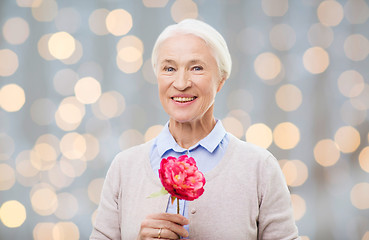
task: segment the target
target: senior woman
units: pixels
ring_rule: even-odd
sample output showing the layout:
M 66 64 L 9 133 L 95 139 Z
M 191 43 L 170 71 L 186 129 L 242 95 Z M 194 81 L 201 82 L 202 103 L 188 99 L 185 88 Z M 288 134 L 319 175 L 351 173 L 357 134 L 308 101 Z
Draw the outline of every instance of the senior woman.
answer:
M 216 119 L 213 115 L 215 96 L 222 88 L 231 71 L 231 58 L 223 37 L 213 28 L 202 21 L 188 19 L 167 27 L 159 36 L 153 49 L 152 62 L 157 79 L 161 104 L 169 116 L 169 121 L 157 137 L 148 142 L 121 152 L 114 159 L 108 171 L 104 185 L 93 231 L 89 239 L 168 239 L 189 238 L 193 240 L 240 239 L 250 240 L 263 239 L 298 239 L 298 233 L 293 217 L 289 192 L 276 159 L 266 150 L 242 141 L 225 131 L 220 120 Z M 168 195 L 155 198 L 147 198 L 150 194 L 161 188 L 158 172 L 161 160 L 169 156 L 178 157 L 185 154 L 194 158 L 200 171 L 204 172 L 206 181 L 204 195 L 193 201 L 180 200 L 181 214 L 176 214 L 176 202 L 172 203 Z

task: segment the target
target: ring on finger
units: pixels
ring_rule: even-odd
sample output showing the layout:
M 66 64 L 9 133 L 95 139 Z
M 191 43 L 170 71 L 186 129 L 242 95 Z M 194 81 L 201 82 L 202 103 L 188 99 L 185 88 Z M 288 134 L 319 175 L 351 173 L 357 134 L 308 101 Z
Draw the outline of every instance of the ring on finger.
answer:
M 161 238 L 162 228 L 160 228 L 158 233 L 158 237 L 156 238 L 160 239 Z

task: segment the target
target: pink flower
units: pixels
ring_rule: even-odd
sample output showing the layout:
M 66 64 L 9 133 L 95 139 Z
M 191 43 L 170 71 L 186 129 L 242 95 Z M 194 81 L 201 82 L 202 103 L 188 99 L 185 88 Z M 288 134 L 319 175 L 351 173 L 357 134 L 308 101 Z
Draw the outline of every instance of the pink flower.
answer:
M 178 159 L 174 157 L 163 158 L 160 165 L 159 174 L 160 179 L 164 187 L 172 196 L 177 198 L 191 201 L 196 199 L 202 195 L 204 191 L 203 187 L 206 183 L 205 178 L 202 172 L 198 170 L 195 160 L 193 158 L 186 155 L 181 155 Z

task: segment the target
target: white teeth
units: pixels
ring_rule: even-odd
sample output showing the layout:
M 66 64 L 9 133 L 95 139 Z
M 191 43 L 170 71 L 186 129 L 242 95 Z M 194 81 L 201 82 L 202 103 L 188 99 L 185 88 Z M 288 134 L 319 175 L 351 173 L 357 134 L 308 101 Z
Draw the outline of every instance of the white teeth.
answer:
M 173 97 L 173 100 L 179 102 L 187 102 L 192 101 L 196 98 L 195 97 L 187 98 L 189 97 Z

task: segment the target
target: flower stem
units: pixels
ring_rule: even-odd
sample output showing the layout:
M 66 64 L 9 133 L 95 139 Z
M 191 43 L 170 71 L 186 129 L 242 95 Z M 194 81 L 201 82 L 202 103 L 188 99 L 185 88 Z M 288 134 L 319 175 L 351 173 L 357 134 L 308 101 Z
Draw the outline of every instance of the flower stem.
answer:
M 177 196 L 177 214 L 179 214 L 180 210 L 179 202 L 179 198 Z

